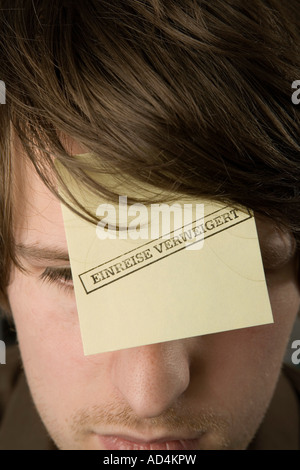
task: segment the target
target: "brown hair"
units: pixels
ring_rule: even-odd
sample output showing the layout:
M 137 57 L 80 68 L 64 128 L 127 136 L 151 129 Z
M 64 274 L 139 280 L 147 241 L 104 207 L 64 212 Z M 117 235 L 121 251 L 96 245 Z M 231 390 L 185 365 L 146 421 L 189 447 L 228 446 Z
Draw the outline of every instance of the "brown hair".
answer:
M 98 173 L 113 173 L 125 178 L 131 177 L 143 183 L 150 183 L 160 188 L 233 204 L 241 204 L 273 219 L 292 231 L 300 244 L 300 165 L 299 110 L 291 101 L 291 83 L 300 77 L 300 26 L 298 2 L 275 0 L 141 0 L 90 0 L 83 2 L 67 0 L 19 0 L 16 9 L 9 0 L 0 0 L 0 46 L 1 78 L 6 84 L 6 104 L 0 107 L 0 144 L 1 148 L 0 193 L 1 238 L 0 284 L 4 300 L 9 272 L 9 264 L 14 258 L 11 199 L 11 129 L 17 134 L 45 184 L 55 192 L 53 155 L 67 167 L 71 174 L 99 192 L 114 198 L 109 189 L 96 183 L 86 173 L 88 166 L 72 157 L 67 151 L 60 135 L 70 135 L 98 157 L 91 168 Z

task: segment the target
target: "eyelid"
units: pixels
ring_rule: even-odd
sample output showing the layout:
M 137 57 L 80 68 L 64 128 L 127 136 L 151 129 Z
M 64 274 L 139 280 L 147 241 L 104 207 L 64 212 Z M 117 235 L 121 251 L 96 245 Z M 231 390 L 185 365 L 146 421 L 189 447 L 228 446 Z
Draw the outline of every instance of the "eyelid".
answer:
M 47 267 L 41 275 L 39 276 L 40 280 L 52 283 L 55 283 L 61 286 L 66 288 L 73 289 L 73 285 L 71 268 L 69 267 L 58 268 L 56 267 Z

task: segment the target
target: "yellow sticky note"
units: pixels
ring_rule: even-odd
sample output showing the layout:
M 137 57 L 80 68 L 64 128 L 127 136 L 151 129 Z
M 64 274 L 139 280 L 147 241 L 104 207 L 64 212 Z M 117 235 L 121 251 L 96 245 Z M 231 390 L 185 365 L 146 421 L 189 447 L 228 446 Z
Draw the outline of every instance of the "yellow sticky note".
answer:
M 119 206 L 114 213 L 112 205 L 106 206 L 107 202 L 94 198 L 88 209 L 105 217 L 99 225 L 89 223 L 63 205 L 62 207 L 73 278 L 84 351 L 86 355 L 207 334 L 272 323 L 273 319 L 267 290 L 253 214 L 246 209 L 229 207 L 207 201 L 194 201 L 198 212 L 192 211 L 193 217 L 182 218 L 183 224 L 173 224 L 169 231 L 162 230 L 152 237 L 150 227 L 152 219 L 142 220 L 143 210 L 132 219 L 133 206 Z M 125 225 L 117 232 L 114 218 L 121 215 Z M 71 192 L 83 200 L 77 184 L 71 184 Z M 103 230 L 103 220 L 109 230 Z M 179 208 L 185 208 L 184 204 L 178 204 Z

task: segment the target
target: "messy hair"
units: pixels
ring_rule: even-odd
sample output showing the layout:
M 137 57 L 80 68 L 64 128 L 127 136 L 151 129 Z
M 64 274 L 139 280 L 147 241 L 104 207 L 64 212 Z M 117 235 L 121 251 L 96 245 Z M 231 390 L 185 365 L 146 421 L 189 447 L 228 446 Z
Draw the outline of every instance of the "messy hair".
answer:
M 0 144 L 1 148 L 0 191 L 1 234 L 0 241 L 0 284 L 4 301 L 11 260 L 15 260 L 12 228 L 11 151 L 11 131 L 18 136 L 29 158 L 47 187 L 56 194 L 54 156 L 73 175 L 95 191 L 112 199 L 117 195 L 98 178 L 92 178 L 89 169 L 98 175 L 106 173 L 166 190 L 225 203 L 242 205 L 270 218 L 292 232 L 300 245 L 300 110 L 291 101 L 291 84 L 300 77 L 300 9 L 297 1 L 265 0 L 116 0 L 89 0 L 82 2 L 67 0 L 20 0 L 16 2 L 0 0 L 0 79 L 6 83 L 6 104 L 0 107 Z M 89 163 L 72 157 L 64 144 L 63 135 L 71 136 L 96 157 L 90 169 Z

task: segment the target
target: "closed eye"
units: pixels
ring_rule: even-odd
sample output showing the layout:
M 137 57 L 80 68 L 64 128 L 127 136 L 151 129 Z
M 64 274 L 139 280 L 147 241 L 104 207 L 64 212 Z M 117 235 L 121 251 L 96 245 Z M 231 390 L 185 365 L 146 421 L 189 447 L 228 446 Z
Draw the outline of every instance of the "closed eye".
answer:
M 59 286 L 64 288 L 73 290 L 74 286 L 73 285 L 73 281 L 71 269 L 70 267 L 58 268 L 51 267 L 47 267 L 44 271 L 39 277 L 40 280 L 55 284 Z

